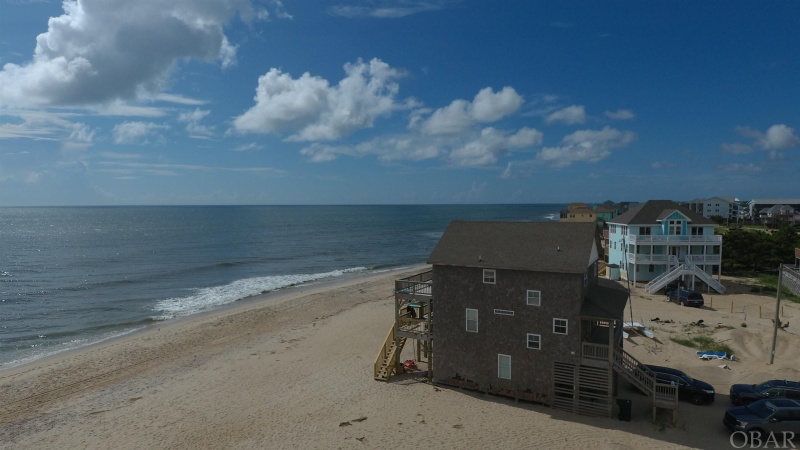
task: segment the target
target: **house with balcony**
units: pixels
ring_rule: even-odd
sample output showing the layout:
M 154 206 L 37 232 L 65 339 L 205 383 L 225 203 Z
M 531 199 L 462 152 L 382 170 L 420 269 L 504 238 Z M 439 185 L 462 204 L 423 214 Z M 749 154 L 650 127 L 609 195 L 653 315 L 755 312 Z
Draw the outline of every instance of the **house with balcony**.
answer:
M 726 288 L 720 283 L 721 271 L 722 236 L 714 234 L 715 222 L 672 201 L 666 200 L 656 200 L 647 202 L 609 221 L 609 264 L 619 264 L 621 278 L 637 283 L 643 282 L 647 292 L 654 293 L 676 279 L 682 279 L 686 285 L 695 290 L 712 289 L 723 294 Z
M 740 199 L 733 197 L 713 197 L 706 199 L 697 199 L 681 204 L 689 210 L 700 214 L 707 218 L 720 217 L 727 220 L 737 220 L 740 214 L 739 211 Z
M 397 369 L 402 348 L 410 341 L 415 343 L 415 353 L 427 363 L 427 375 L 435 383 L 541 403 L 581 414 L 611 416 L 620 376 L 652 398 L 653 410 L 664 408 L 675 411 L 677 400 L 677 387 L 658 383 L 654 374 L 623 350 L 623 312 L 630 294 L 619 283 L 597 277 L 598 255 L 595 223 L 525 222 L 455 222 L 449 225 L 427 261 L 432 266 L 430 270 L 395 282 L 394 323 L 375 362 L 375 379 L 388 380 Z

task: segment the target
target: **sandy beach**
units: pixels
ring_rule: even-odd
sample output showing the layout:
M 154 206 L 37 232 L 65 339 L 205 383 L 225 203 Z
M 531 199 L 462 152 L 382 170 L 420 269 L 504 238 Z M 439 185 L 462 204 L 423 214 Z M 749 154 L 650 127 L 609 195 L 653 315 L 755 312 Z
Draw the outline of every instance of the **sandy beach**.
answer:
M 797 362 L 800 355 L 799 306 L 785 301 L 781 321 L 790 324 L 779 333 L 775 365 L 769 365 L 775 298 L 757 295 L 739 280 L 723 278 L 728 294 L 707 293 L 705 309 L 684 308 L 634 286 L 631 305 L 625 314 L 653 329 L 656 337 L 632 336 L 624 345 L 641 362 L 676 367 L 716 387 L 716 403 L 702 407 L 680 402 L 676 424 L 651 420 L 649 399 L 621 381 L 619 396 L 633 400 L 633 421 L 580 416 L 535 404 L 424 383 L 412 373 L 393 377 L 388 383 L 373 381 L 373 361 L 393 321 L 393 279 L 419 272 L 420 268 L 347 278 L 339 282 L 291 288 L 209 314 L 158 325 L 137 334 L 0 372 L 0 448 L 152 448 L 191 449 L 204 448 L 301 449 L 422 447 L 427 448 L 730 448 L 729 434 L 720 421 L 729 405 L 728 390 L 732 383 L 755 383 L 772 378 L 800 379 Z M 705 333 L 733 347 L 736 361 L 700 361 L 693 349 L 671 342 L 670 336 L 682 337 Z

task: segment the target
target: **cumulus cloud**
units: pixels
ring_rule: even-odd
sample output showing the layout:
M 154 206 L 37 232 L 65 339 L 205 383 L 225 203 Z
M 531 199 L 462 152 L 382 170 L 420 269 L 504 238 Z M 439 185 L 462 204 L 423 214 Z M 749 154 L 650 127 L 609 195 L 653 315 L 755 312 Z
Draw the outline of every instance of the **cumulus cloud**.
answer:
M 635 140 L 635 133 L 628 131 L 620 131 L 607 126 L 600 130 L 580 130 L 568 135 L 563 138 L 560 147 L 547 147 L 538 152 L 536 159 L 548 163 L 555 167 L 567 167 L 576 162 L 587 162 L 594 163 L 605 159 L 611 155 L 612 150 L 625 147 Z
M 143 143 L 149 143 L 151 139 L 162 143 L 166 140 L 161 133 L 162 130 L 168 130 L 168 126 L 150 122 L 132 121 L 128 121 L 115 126 L 113 130 L 114 142 L 118 144 Z
M 259 78 L 254 106 L 233 121 L 234 129 L 242 133 L 270 133 L 275 134 L 292 133 L 287 139 L 298 141 L 331 141 L 350 134 L 359 129 L 372 127 L 375 120 L 394 111 L 413 107 L 416 103 L 411 99 L 399 104 L 395 99 L 400 88 L 395 81 L 404 74 L 376 58 L 367 63 L 359 59 L 355 64 L 344 65 L 346 77 L 335 86 L 331 86 L 326 79 L 305 73 L 297 79 L 274 68 Z
M 438 109 L 426 120 L 422 122 L 421 127 L 423 133 L 431 135 L 458 134 L 465 131 L 475 124 L 494 122 L 516 112 L 522 105 L 524 100 L 513 88 L 508 86 L 495 93 L 490 87 L 482 89 L 474 98 L 472 102 L 460 99 L 454 101 L 446 107 Z
M 784 124 L 777 124 L 769 127 L 766 132 L 762 132 L 753 128 L 742 126 L 736 128 L 736 132 L 742 136 L 750 138 L 754 140 L 753 145 L 764 150 L 780 150 L 800 147 L 800 139 L 794 129 Z
M 585 123 L 586 117 L 585 109 L 583 105 L 572 105 L 549 114 L 545 119 L 545 123 L 550 124 L 560 122 L 568 125 Z
M 237 15 L 245 20 L 259 18 L 258 11 L 246 0 L 173 0 L 167 3 L 156 0 L 117 0 L 95 1 L 67 0 L 63 2 L 64 15 L 49 19 L 48 30 L 37 37 L 35 52 L 31 61 L 21 65 L 7 63 L 0 72 L 0 105 L 54 106 L 100 104 L 119 99 L 132 99 L 155 96 L 168 85 L 170 73 L 179 60 L 191 58 L 209 62 L 219 60 L 224 67 L 235 63 L 236 48 L 228 40 L 223 31 L 224 26 Z
M 500 156 L 511 150 L 525 148 L 541 144 L 543 136 L 541 132 L 525 127 L 513 134 L 490 127 L 482 129 L 479 137 L 450 152 L 449 158 L 456 166 L 487 166 L 496 164 Z
M 609 118 L 613 120 L 629 120 L 634 118 L 635 116 L 633 112 L 625 109 L 614 111 L 605 111 L 604 114 Z

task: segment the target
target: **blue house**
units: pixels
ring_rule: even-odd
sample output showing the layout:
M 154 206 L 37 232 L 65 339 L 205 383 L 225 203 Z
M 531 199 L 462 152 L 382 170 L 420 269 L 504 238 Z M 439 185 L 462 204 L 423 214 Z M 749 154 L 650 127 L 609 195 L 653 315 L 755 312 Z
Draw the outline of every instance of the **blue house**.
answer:
M 609 221 L 608 263 L 619 265 L 620 278 L 635 282 L 647 282 L 645 288 L 648 293 L 654 293 L 668 284 L 680 278 L 692 289 L 701 289 L 703 285 L 723 294 L 726 288 L 719 282 L 721 271 L 722 236 L 714 234 L 715 223 L 702 215 L 691 211 L 675 202 L 667 200 L 657 200 L 644 203 Z

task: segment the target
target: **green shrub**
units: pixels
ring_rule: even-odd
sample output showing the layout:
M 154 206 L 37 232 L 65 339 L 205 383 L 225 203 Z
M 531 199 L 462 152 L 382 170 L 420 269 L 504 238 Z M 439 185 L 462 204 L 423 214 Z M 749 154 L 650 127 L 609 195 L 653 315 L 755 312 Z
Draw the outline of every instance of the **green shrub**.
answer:
M 718 341 L 709 336 L 702 335 L 700 336 L 694 336 L 690 338 L 680 338 L 672 337 L 669 339 L 678 344 L 692 348 L 696 348 L 704 351 L 719 352 L 724 352 L 731 355 L 733 351 L 728 345 Z

